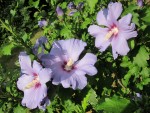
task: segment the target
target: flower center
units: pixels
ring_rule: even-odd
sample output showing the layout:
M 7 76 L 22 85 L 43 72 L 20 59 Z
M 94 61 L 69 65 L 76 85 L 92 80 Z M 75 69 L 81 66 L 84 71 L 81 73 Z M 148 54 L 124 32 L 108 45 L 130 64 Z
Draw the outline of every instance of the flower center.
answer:
M 35 86 L 36 87 L 40 86 L 39 77 L 37 76 L 35 76 L 33 80 L 29 83 L 26 85 L 24 89 L 30 89 L 30 88 Z
M 65 70 L 70 71 L 72 69 L 74 62 L 71 58 L 70 58 L 67 63 L 64 67 Z
M 112 35 L 117 35 L 119 31 L 117 27 L 113 27 L 106 35 L 105 37 L 105 41 L 106 41 L 112 37 Z

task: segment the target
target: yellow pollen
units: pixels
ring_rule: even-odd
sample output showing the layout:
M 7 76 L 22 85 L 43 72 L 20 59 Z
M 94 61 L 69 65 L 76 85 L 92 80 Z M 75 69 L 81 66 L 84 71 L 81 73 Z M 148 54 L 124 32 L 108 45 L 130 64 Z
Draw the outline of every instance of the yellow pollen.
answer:
M 70 58 L 66 65 L 65 64 L 65 68 L 64 69 L 69 71 L 70 69 L 71 71 L 72 66 L 74 63 L 74 61 Z
M 35 86 L 35 84 L 39 82 L 39 77 L 35 77 L 35 79 L 31 81 L 31 82 L 26 85 L 24 89 L 29 89 L 34 86 Z
M 70 58 L 66 65 L 69 67 L 73 65 L 73 63 L 74 63 L 72 59 Z
M 104 39 L 104 41 L 106 41 L 112 37 L 112 35 L 116 35 L 118 32 L 119 31 L 117 27 L 113 27 L 115 28 L 111 29 L 111 31 L 109 31 L 106 35 Z

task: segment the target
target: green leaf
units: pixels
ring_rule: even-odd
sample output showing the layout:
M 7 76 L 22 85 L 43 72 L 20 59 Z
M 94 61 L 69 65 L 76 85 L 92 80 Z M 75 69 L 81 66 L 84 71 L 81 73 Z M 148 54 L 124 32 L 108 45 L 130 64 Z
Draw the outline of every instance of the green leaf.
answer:
M 28 38 L 27 32 L 26 34 L 25 32 L 22 38 L 25 43 Z
M 15 16 L 16 12 L 16 10 L 10 10 L 11 15 L 14 16 Z
M 56 0 L 50 0 L 52 6 L 55 6 L 56 2 Z
M 135 58 L 134 56 L 134 63 L 138 65 L 140 67 L 146 67 L 148 65 L 147 61 L 149 58 L 149 54 L 146 49 L 145 46 L 141 46 L 137 55 L 136 56 Z
M 35 8 L 39 8 L 38 7 L 40 0 L 36 0 L 35 3 L 33 0 L 29 0 L 29 4 L 30 6 L 34 6 Z
M 148 85 L 150 82 L 150 78 L 147 78 L 143 80 L 142 83 L 144 85 Z
M 74 103 L 70 100 L 66 100 L 63 105 L 65 110 L 62 111 L 62 113 L 73 113 L 73 112 L 77 113 L 81 113 L 81 111 L 77 105 L 74 104 L 76 103 Z
M 150 75 L 150 69 L 146 67 L 144 68 L 143 68 L 140 74 L 141 75 L 143 76 L 141 77 L 148 78 Z
M 135 41 L 133 39 L 129 41 L 130 48 L 133 49 L 135 46 Z
M 81 27 L 82 29 L 87 28 L 88 24 L 92 23 L 91 22 L 91 19 L 87 18 L 81 25 Z
M 1 47 L 1 49 L 0 56 L 1 54 L 4 55 L 11 55 L 11 50 L 12 50 L 14 46 L 13 42 L 6 44 Z
M 150 25 L 150 10 L 149 12 L 150 8 L 149 7 L 149 11 L 147 8 L 148 11 L 145 17 L 142 18 L 143 21 L 148 25 Z
M 105 102 L 101 103 L 97 106 L 97 110 L 104 110 L 105 112 L 112 113 L 125 113 L 126 107 L 129 106 L 130 102 L 129 100 L 124 98 L 120 98 L 116 96 L 111 97 L 113 98 L 105 98 Z M 130 109 L 128 109 L 128 113 L 130 112 Z
M 90 8 L 92 14 L 93 11 L 94 13 L 95 7 L 96 3 L 97 5 L 98 0 L 86 0 Z
M 86 96 L 83 100 L 82 103 L 82 107 L 84 110 L 85 111 L 87 107 L 87 106 L 91 104 L 93 106 L 95 106 L 97 104 L 98 100 L 96 99 L 97 95 L 95 91 L 92 89 L 90 89 Z
M 133 12 L 132 14 L 133 18 L 132 19 L 133 23 L 134 23 L 138 26 L 140 27 L 139 19 L 139 15 L 140 14 L 136 13 Z
M 138 6 L 136 4 L 132 4 L 130 5 L 126 8 L 125 9 L 122 15 L 123 15 L 123 16 L 128 14 L 129 13 L 134 12 L 134 10 L 138 9 Z
M 132 73 L 130 74 L 135 75 L 136 74 L 137 75 L 139 73 L 140 69 L 140 67 L 136 66 L 134 66 L 130 68 L 129 73 Z
M 72 35 L 72 33 L 70 29 L 66 26 L 62 28 L 60 32 L 60 35 L 65 37 L 66 38 L 70 38 Z
M 14 113 L 28 113 L 28 110 L 24 108 L 19 105 L 18 106 L 14 108 Z

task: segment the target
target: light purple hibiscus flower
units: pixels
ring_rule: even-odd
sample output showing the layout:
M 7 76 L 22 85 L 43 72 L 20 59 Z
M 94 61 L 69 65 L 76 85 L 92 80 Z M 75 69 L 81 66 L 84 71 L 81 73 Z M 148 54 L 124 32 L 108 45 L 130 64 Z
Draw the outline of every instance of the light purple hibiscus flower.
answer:
M 42 55 L 43 55 L 45 50 L 44 45 L 45 44 L 48 42 L 47 38 L 43 36 L 44 37 L 40 37 L 39 40 L 38 38 L 35 44 L 32 49 L 34 54 L 37 55 L 38 58 L 40 59 Z M 41 48 L 41 51 L 38 50 Z
M 42 21 L 38 21 L 39 28 L 40 27 L 48 26 L 46 25 L 48 24 L 46 20 L 40 20 Z
M 24 91 L 24 96 L 22 101 L 22 105 L 27 107 L 31 109 L 33 109 L 37 107 L 37 105 L 40 109 L 42 107 L 41 103 L 46 96 L 47 96 L 47 89 L 46 82 L 48 82 L 50 80 L 51 76 L 51 70 L 46 68 L 45 69 L 36 61 L 33 62 L 33 66 L 31 66 L 31 62 L 30 58 L 25 52 L 21 52 L 19 56 L 19 61 L 21 68 L 21 78 L 20 76 L 17 82 L 17 86 L 20 90 Z
M 116 59 L 118 56 L 118 54 L 123 55 L 121 56 L 127 55 L 128 51 L 129 53 L 129 49 L 128 45 L 127 40 L 133 37 L 136 37 L 137 35 L 137 31 L 134 31 L 135 27 L 135 24 L 131 22 L 132 15 L 130 14 L 127 15 L 123 17 L 119 20 L 117 20 L 118 18 L 121 14 L 123 9 L 122 8 L 122 4 L 119 2 L 115 2 L 117 3 L 111 3 L 108 5 L 108 9 L 104 9 L 98 12 L 97 17 L 97 21 L 98 25 L 92 25 L 88 28 L 88 32 L 97 39 L 95 41 L 95 46 L 99 49 L 100 49 L 101 52 L 105 51 L 107 47 L 111 44 L 112 48 L 112 51 L 114 59 Z M 101 25 L 106 27 L 100 27 Z
M 64 88 L 72 87 L 74 89 L 83 89 L 87 84 L 87 79 L 85 76 L 85 74 L 91 75 L 92 76 L 96 74 L 97 73 L 97 69 L 94 66 L 95 62 L 97 61 L 97 57 L 94 54 L 90 53 L 86 53 L 84 57 L 80 60 L 78 60 L 81 53 L 86 45 L 86 43 L 81 40 L 75 39 L 70 39 L 66 40 L 61 40 L 54 42 L 51 50 L 49 54 L 47 55 L 42 56 L 43 65 L 46 67 L 50 67 L 52 70 L 52 83 L 56 85 L 60 84 L 60 83 L 62 84 Z

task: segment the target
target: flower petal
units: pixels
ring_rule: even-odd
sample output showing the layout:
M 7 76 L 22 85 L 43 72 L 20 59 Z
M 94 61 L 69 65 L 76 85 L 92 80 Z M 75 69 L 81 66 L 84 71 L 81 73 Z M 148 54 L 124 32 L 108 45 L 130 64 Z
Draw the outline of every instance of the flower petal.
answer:
M 63 49 L 63 54 L 66 54 L 66 56 L 70 57 L 67 59 L 71 58 L 74 62 L 78 60 L 79 56 L 84 49 L 84 48 L 87 44 L 81 40 L 75 39 L 70 39 L 66 40 L 60 40 L 55 43 L 59 43 L 61 50 L 62 48 L 61 52 Z
M 55 56 L 54 60 L 56 57 L 57 61 L 59 59 L 65 61 L 63 60 L 67 60 L 62 56 L 68 55 L 67 50 L 62 48 L 63 43 L 62 45 L 61 42 L 62 44 L 64 40 L 59 40 L 61 41 L 55 41 L 53 44 L 51 51 L 50 50 L 50 55 Z
M 18 89 L 22 90 L 23 92 L 24 88 L 28 85 L 27 84 L 31 82 L 34 78 L 33 76 L 29 76 L 24 74 L 23 76 L 22 74 L 21 78 L 20 76 L 17 82 L 17 85 Z
M 45 97 L 44 98 L 41 102 L 42 103 L 38 106 L 40 110 L 41 108 L 44 112 L 46 108 L 46 106 L 50 105 L 50 101 L 47 96 Z
M 119 2 L 114 2 L 116 3 L 111 2 L 110 4 L 109 2 L 108 9 L 108 15 L 109 17 L 107 18 L 112 19 L 114 18 L 116 21 L 118 18 L 121 14 L 123 9 L 122 8 L 122 4 Z
M 42 69 L 42 65 L 36 61 L 34 59 L 33 64 L 33 68 L 36 74 L 40 74 L 39 73 Z
M 47 94 L 47 88 L 45 84 L 41 85 L 40 87 L 36 88 L 33 87 L 29 89 L 26 89 L 24 92 L 24 97 L 22 101 L 22 105 L 27 107 L 31 109 L 33 109 L 37 107 L 37 105 L 38 107 L 40 103 Z
M 76 66 L 78 70 L 83 71 L 87 74 L 90 75 L 95 75 L 97 72 L 97 70 L 94 66 L 95 62 L 96 64 L 97 58 L 94 54 L 90 53 L 86 53 L 86 55 L 78 62 Z
M 76 89 L 83 89 L 87 84 L 87 78 L 85 76 L 85 72 L 78 70 L 76 70 L 74 74 L 73 72 L 72 74 L 69 78 L 62 81 L 61 80 L 61 84 L 62 84 L 64 88 L 67 88 L 71 87 L 75 90 Z
M 117 52 L 113 46 L 112 44 L 112 49 L 113 57 L 115 60 L 118 56 L 118 53 Z
M 106 9 L 102 9 L 104 10 L 99 11 L 96 18 L 98 25 L 102 25 L 107 26 L 107 22 L 106 18 L 107 20 L 108 10 Z
M 19 61 L 21 68 L 21 72 L 25 74 L 31 75 L 33 72 L 31 65 L 31 61 L 30 57 L 25 53 L 27 52 L 20 52 L 19 57 Z
M 137 31 L 131 31 L 133 32 L 123 33 L 124 37 L 128 40 L 129 39 L 137 36 L 137 34 L 138 36 Z
M 126 15 L 119 20 L 120 25 L 121 24 L 125 24 L 129 25 L 131 21 L 132 15 L 133 14 L 128 13 L 130 14 Z
M 105 37 L 107 33 L 103 33 L 105 34 L 101 34 L 96 37 L 95 42 L 95 46 L 99 49 L 100 49 L 101 52 L 105 51 L 110 44 L 110 39 L 106 40 L 105 41 Z
M 51 72 L 52 72 L 50 68 L 46 68 L 42 69 L 39 73 L 39 75 L 40 83 L 42 83 L 43 84 L 47 82 L 51 79 Z
M 83 89 L 87 84 L 87 78 L 85 76 L 84 72 L 79 70 L 78 70 L 74 72 L 76 73 L 73 75 L 72 76 L 76 83 L 76 84 L 75 86 L 73 82 L 72 87 L 74 89 L 75 89 L 79 88 L 77 89 Z
M 125 38 L 123 38 L 125 37 L 121 35 L 117 36 L 119 37 L 113 38 L 112 43 L 112 48 L 119 54 L 123 56 L 128 54 L 126 53 L 128 53 L 130 49 L 129 50 L 128 44 Z
M 53 84 L 58 85 L 60 82 L 61 84 L 61 81 L 65 80 L 70 77 L 71 73 L 69 72 L 64 71 L 62 65 L 62 63 L 61 62 L 57 62 L 51 66 L 52 72 L 52 80 L 53 78 L 52 82 Z
M 41 57 L 42 64 L 44 67 L 49 68 L 51 66 L 52 62 L 52 61 L 55 57 L 54 56 L 49 54 L 46 54 Z
M 126 38 L 127 41 L 129 39 L 135 37 L 139 34 L 136 33 L 138 32 L 133 30 L 135 30 L 135 24 L 133 23 L 132 22 L 130 26 L 120 24 L 119 26 L 121 26 L 120 33 L 118 34 L 120 34 Z
M 75 82 L 73 78 L 71 77 L 69 77 L 69 78 L 62 81 L 61 82 L 61 83 L 64 88 L 68 88 L 71 87 L 74 82 Z
M 89 34 L 95 37 L 100 34 L 102 33 L 102 35 L 104 31 L 105 32 L 109 29 L 105 28 L 102 28 L 96 25 L 90 25 L 88 29 Z

